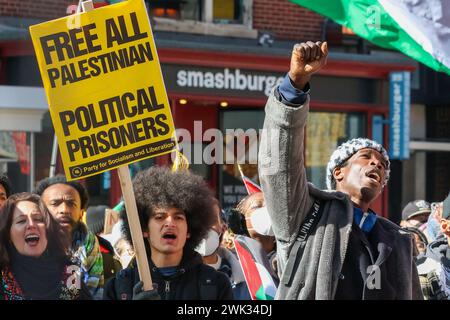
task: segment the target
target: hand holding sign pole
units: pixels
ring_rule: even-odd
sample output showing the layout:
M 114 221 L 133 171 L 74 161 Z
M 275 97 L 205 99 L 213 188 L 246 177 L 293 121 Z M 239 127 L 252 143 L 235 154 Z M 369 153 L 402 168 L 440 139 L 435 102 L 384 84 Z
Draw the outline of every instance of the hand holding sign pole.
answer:
M 133 187 L 129 170 L 127 165 L 118 168 L 117 170 L 120 181 L 122 193 L 123 194 L 127 216 L 132 238 L 140 279 L 144 282 L 143 290 L 146 291 L 153 289 L 151 275 L 144 244 L 144 242 L 137 210 Z
M 44 86 L 64 168 L 68 180 L 80 179 L 117 168 L 123 193 L 140 276 L 146 291 L 153 288 L 131 180 L 128 164 L 144 159 L 170 153 L 178 148 L 172 116 L 147 11 L 143 0 L 130 0 L 92 10 L 92 1 L 82 2 L 84 12 L 29 27 Z

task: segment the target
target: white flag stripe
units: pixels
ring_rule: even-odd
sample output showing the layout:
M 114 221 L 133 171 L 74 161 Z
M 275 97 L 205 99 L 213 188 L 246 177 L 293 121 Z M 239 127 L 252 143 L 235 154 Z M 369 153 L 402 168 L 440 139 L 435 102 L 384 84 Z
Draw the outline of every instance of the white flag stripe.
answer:
M 256 263 L 256 265 L 260 275 L 264 289 L 265 294 L 273 298 L 275 298 L 277 288 L 271 276 L 268 271 L 265 267 L 258 263 Z
M 450 69 L 450 1 L 436 0 L 418 0 L 414 1 L 408 0 L 378 0 L 385 10 L 399 25 L 407 33 L 426 51 L 432 55 L 438 61 Z

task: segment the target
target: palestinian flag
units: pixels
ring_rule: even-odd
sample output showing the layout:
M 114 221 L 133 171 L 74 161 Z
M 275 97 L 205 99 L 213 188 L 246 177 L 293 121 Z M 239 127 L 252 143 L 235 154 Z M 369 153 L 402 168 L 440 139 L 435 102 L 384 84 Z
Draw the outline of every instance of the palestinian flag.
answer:
M 277 288 L 272 276 L 273 273 L 266 255 L 259 242 L 246 236 L 238 235 L 234 238 L 235 247 L 239 260 L 252 300 L 274 300 Z
M 242 169 L 238 163 L 238 168 L 247 191 L 248 195 L 259 192 L 262 192 L 261 187 L 252 181 L 251 179 L 244 175 Z
M 450 0 L 421 1 L 401 0 L 290 0 L 290 1 L 325 16 L 350 29 L 358 35 L 370 41 L 375 44 L 388 49 L 395 49 L 437 71 L 443 71 L 450 75 Z
M 242 176 L 243 181 L 247 191 L 249 195 L 254 193 L 261 192 L 262 192 L 261 187 L 259 186 L 246 176 Z

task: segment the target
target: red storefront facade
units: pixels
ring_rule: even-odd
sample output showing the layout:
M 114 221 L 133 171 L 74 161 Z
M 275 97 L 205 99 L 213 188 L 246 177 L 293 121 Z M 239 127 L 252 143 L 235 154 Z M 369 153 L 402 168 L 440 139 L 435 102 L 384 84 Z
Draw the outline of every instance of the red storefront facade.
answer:
M 176 127 L 184 129 L 191 133 L 192 143 L 204 145 L 208 142 L 194 134 L 195 121 L 201 122 L 202 133 L 215 127 L 223 131 L 230 128 L 260 128 L 268 89 L 256 90 L 233 88 L 211 88 L 194 85 L 179 85 L 181 72 L 205 75 L 223 73 L 278 80 L 285 75 L 289 67 L 290 49 L 295 39 L 312 38 L 320 39 L 323 22 L 323 18 L 305 9 L 284 1 L 254 0 L 253 5 L 253 29 L 269 28 L 276 34 L 274 47 L 259 46 L 256 40 L 238 41 L 229 37 L 205 36 L 187 37 L 184 32 L 176 36 L 155 32 L 156 43 Z M 324 167 L 333 147 L 344 139 L 356 136 L 373 136 L 373 116 L 381 116 L 386 119 L 389 111 L 388 92 L 389 72 L 394 71 L 413 71 L 416 65 L 400 56 L 345 53 L 337 52 L 331 44 L 328 64 L 312 81 L 311 116 L 306 137 L 307 149 L 306 153 L 308 172 L 312 181 L 320 186 L 324 184 Z M 242 197 L 245 191 L 237 176 L 235 167 L 213 164 L 208 166 L 200 165 L 199 173 L 203 174 L 225 206 L 234 204 Z M 23 58 L 30 61 L 34 59 L 34 52 L 30 40 L 0 40 L 0 84 L 10 84 L 11 69 L 6 67 Z M 121 194 L 117 175 L 113 170 L 108 177 L 87 178 L 87 184 L 100 186 L 89 190 L 95 202 L 106 202 L 112 206 L 120 200 Z M 47 160 L 51 149 L 41 155 L 45 159 L 36 163 L 36 181 L 48 173 Z M 388 193 L 387 189 L 376 203 L 374 210 L 387 216 Z M 149 164 L 171 165 L 170 156 L 154 158 Z M 257 181 L 256 165 L 244 167 L 245 174 Z M 9 15 L 20 14 L 29 3 L 25 1 L 19 6 L 12 6 Z M 51 145 L 51 133 L 47 133 L 39 143 L 44 149 Z M 66 6 L 55 0 L 58 4 L 58 12 L 55 16 L 61 16 Z M 37 18 L 48 18 L 48 12 L 38 12 Z M 388 132 L 384 128 L 384 144 L 387 148 Z M 57 171 L 62 173 L 62 166 Z M 220 105 L 226 103 L 226 108 Z

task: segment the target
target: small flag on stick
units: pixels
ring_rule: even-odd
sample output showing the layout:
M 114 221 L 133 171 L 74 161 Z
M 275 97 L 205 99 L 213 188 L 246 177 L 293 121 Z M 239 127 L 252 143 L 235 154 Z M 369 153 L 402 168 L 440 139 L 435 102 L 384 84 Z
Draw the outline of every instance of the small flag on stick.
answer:
M 244 175 L 240 165 L 238 163 L 238 168 L 240 172 L 242 179 L 246 188 L 247 192 L 249 195 L 255 193 L 262 192 L 261 187 Z

